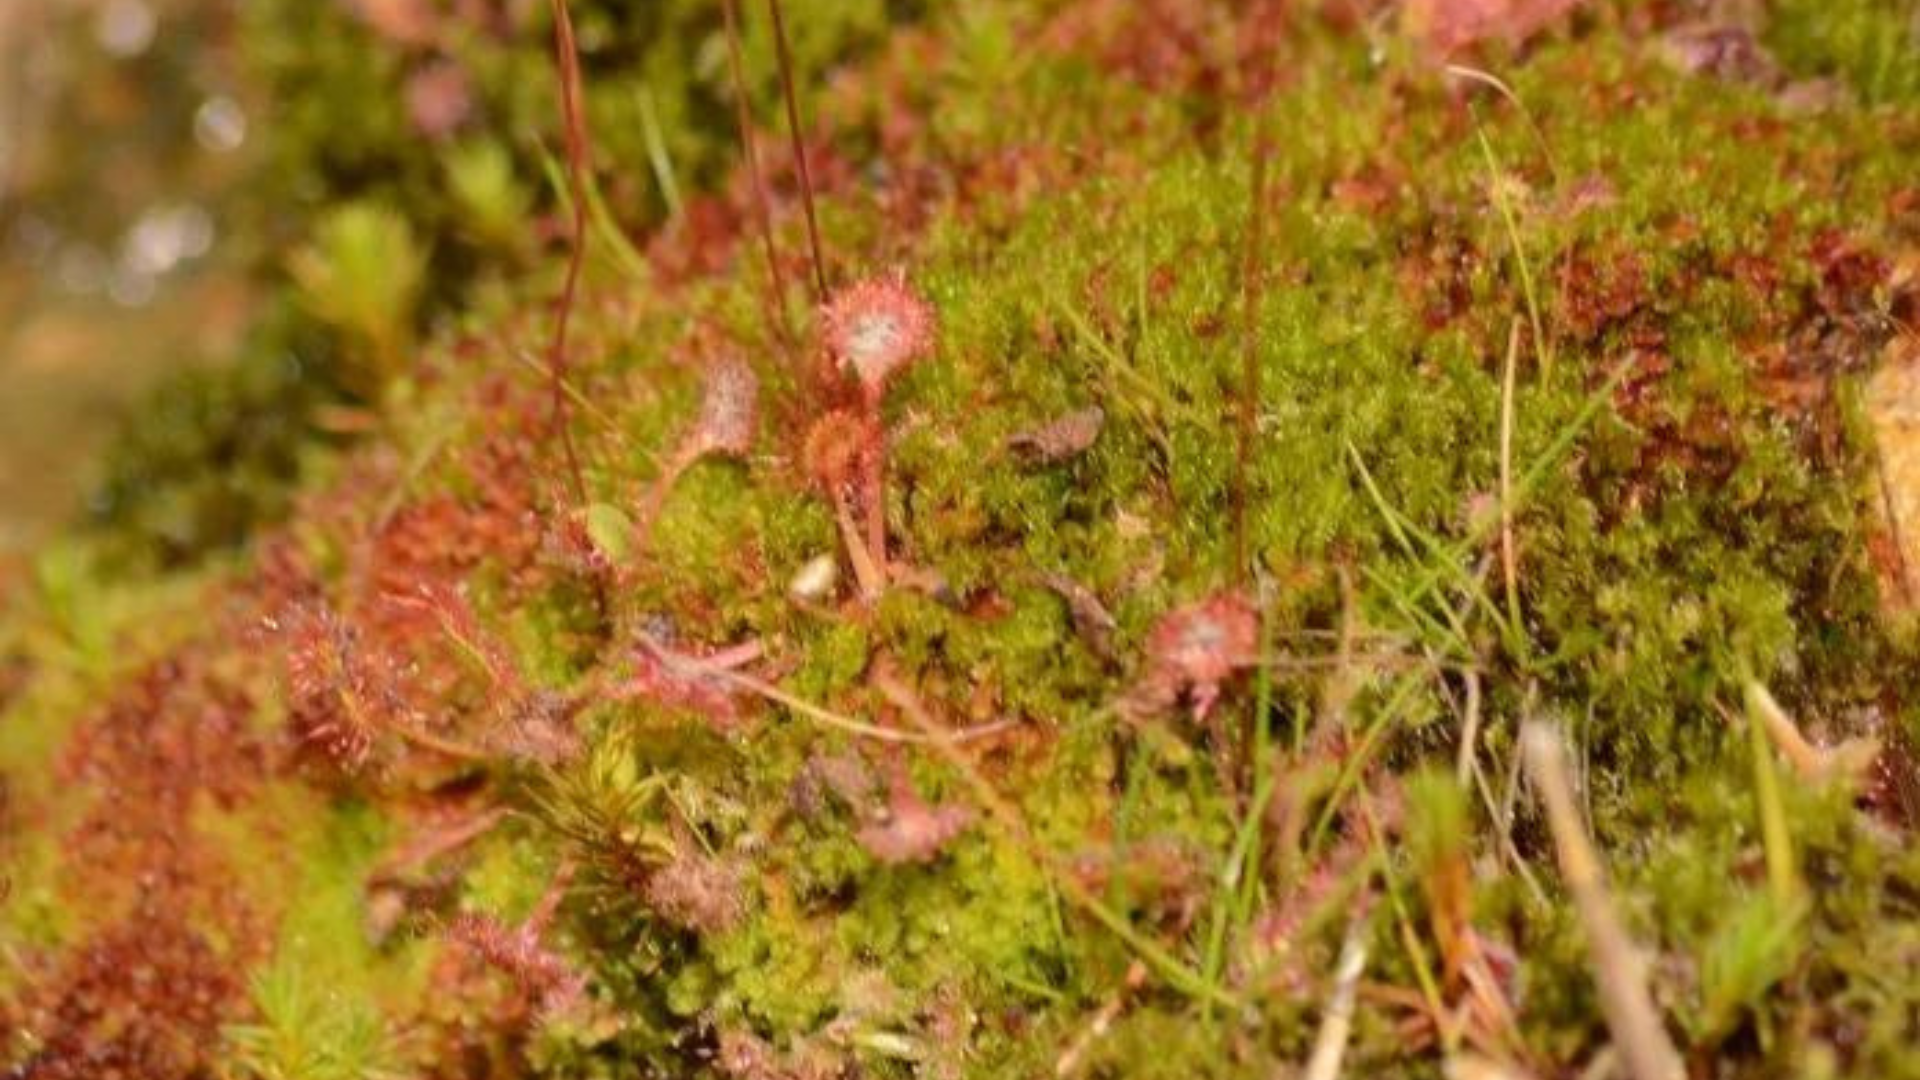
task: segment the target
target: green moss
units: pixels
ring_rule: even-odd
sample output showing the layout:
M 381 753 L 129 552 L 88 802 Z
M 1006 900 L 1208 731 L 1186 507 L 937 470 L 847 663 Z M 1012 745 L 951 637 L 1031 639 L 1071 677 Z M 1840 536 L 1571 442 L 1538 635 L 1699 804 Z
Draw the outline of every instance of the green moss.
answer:
M 289 901 L 272 955 L 253 972 L 250 987 L 252 1016 L 225 1031 L 232 1066 L 241 1075 L 266 1080 L 336 1080 L 401 1074 L 408 1066 L 395 1013 L 421 998 L 430 944 L 405 940 L 384 951 L 369 945 L 363 894 L 365 879 L 380 852 L 386 827 L 370 808 L 349 806 L 321 811 L 323 818 L 300 829 L 293 860 L 302 879 L 283 895 L 283 881 L 262 890 L 262 897 Z M 287 853 L 279 852 L 270 861 L 280 862 Z
M 1912 103 L 1920 93 L 1920 55 L 1916 55 L 1916 10 L 1909 0 L 1879 3 L 1872 0 L 1842 0 L 1830 3 L 1785 0 L 1774 3 L 1766 41 L 1797 74 L 1842 78 L 1871 103 Z

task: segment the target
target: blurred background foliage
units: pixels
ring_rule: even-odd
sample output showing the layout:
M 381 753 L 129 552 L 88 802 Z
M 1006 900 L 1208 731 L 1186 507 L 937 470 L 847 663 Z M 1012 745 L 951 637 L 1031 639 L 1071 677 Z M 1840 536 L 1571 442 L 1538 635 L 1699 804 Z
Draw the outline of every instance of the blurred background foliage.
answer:
M 47 528 L 82 512 L 121 567 L 175 566 L 240 543 L 257 523 L 280 515 L 309 455 L 366 425 L 350 416 L 382 401 L 424 329 L 451 316 L 479 285 L 547 289 L 539 254 L 565 247 L 554 184 L 561 145 L 548 4 L 532 0 L 57 0 L 0 7 L 0 552 L 22 549 Z M 682 210 L 681 194 L 720 183 L 737 147 L 720 5 L 709 0 L 575 0 L 598 187 L 617 227 L 637 238 Z M 881 0 L 797 0 L 787 5 L 798 80 L 812 88 L 922 12 L 923 3 Z M 761 4 L 743 0 L 747 79 L 757 121 L 771 128 L 780 115 L 773 45 Z

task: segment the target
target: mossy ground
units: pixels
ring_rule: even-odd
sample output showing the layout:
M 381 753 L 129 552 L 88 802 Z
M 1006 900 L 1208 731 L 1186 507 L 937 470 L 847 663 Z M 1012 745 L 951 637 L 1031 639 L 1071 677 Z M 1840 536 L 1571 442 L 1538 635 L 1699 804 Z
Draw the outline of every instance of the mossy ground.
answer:
M 1387 22 L 1222 5 L 972 2 L 919 9 L 791 3 L 814 130 L 826 275 L 837 283 L 897 270 L 938 309 L 938 347 L 888 392 L 887 532 L 895 562 L 927 573 L 877 599 L 790 596 L 795 573 L 844 547 L 802 451 L 816 417 L 853 399 L 825 362 L 806 309 L 806 238 L 781 139 L 766 133 L 788 304 L 770 308 L 747 185 L 727 154 L 723 41 L 701 5 L 669 5 L 631 50 L 598 8 L 581 13 L 605 201 L 574 321 L 569 419 L 585 465 L 582 501 L 551 435 L 542 362 L 562 260 L 530 230 L 505 257 L 468 246 L 426 292 L 439 324 L 382 396 L 377 431 L 349 448 L 305 447 L 291 515 L 240 553 L 161 577 L 107 574 L 126 538 L 56 547 L 14 597 L 1 745 L 7 1059 L 21 1076 L 925 1075 L 1269 1076 L 1307 1058 L 1343 937 L 1370 945 L 1349 1074 L 1435 1076 L 1477 1054 L 1526 1076 L 1576 1075 L 1606 1042 L 1583 942 L 1515 757 L 1519 721 L 1550 717 L 1577 746 L 1590 822 L 1670 1029 L 1699 1076 L 1920 1076 L 1920 934 L 1909 759 L 1886 756 L 1889 790 L 1865 808 L 1847 785 L 1785 784 L 1792 901 L 1772 889 L 1743 687 L 1759 679 L 1824 739 L 1872 731 L 1893 747 L 1920 731 L 1915 641 L 1890 592 L 1861 384 L 1915 305 L 1897 270 L 1920 233 L 1918 75 L 1893 5 L 1782 3 L 1756 40 L 1784 65 L 1761 74 L 1688 70 L 1666 5 L 1594 5 L 1519 52 L 1493 46 L 1476 61 L 1505 84 L 1442 70 Z M 418 48 L 346 23 L 278 43 L 303 111 L 350 83 L 377 125 L 294 120 L 276 184 L 306 177 L 315 202 L 378 196 L 437 239 L 478 218 L 436 198 L 437 151 L 420 148 L 384 96 Z M 1119 708 L 1146 669 L 1149 632 L 1167 612 L 1226 590 L 1258 602 L 1263 646 L 1206 722 Z M 702 367 L 720 349 L 746 357 L 763 384 L 754 451 L 690 468 L 642 541 L 581 525 L 632 512 L 699 406 Z M 651 642 L 699 655 L 747 640 L 763 654 L 746 671 L 831 714 L 915 735 L 913 698 L 937 724 L 996 732 L 958 747 L 880 741 L 753 695 L 633 690 Z M 466 913 L 527 920 L 561 881 L 543 943 L 586 979 L 584 1002 L 542 1016 L 535 986 L 490 973 L 447 932 Z M 356 769 L 317 753 L 306 708 L 387 693 L 436 736 L 489 750 L 472 762 L 379 733 Z M 553 130 L 541 51 L 452 39 L 497 97 L 469 134 Z M 900 791 L 971 818 L 921 860 L 886 861 L 862 832 L 904 814 Z M 1096 404 L 1106 419 L 1091 447 L 1050 462 L 1016 451 L 1009 437 Z M 574 699 L 582 748 L 535 754 L 521 731 L 541 689 Z M 361 664 L 315 694 L 281 663 L 333 647 L 325 619 L 345 627 Z M 629 78 L 657 89 L 653 149 L 610 101 Z M 777 117 L 764 25 L 749 20 L 755 115 Z M 1236 427 L 1250 347 L 1258 396 L 1243 476 Z M 1453 963 L 1463 950 L 1493 959 L 1495 1010 Z M 1062 580 L 1098 599 L 1111 639 L 1090 632 Z M 1453 775 L 1468 717 L 1480 729 L 1465 787 Z M 1503 492 L 1513 515 L 1510 577 L 1497 524 Z M 512 180 L 541 191 L 535 146 Z M 1253 148 L 1265 146 L 1265 202 L 1254 199 Z

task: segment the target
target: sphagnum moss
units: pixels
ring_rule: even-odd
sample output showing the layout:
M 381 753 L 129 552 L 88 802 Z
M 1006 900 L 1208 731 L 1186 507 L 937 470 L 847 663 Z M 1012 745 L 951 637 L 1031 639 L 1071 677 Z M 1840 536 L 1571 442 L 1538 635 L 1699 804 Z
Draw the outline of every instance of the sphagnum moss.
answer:
M 732 116 L 723 69 L 678 62 L 719 41 L 718 12 L 649 15 L 688 34 L 628 55 L 597 4 L 578 10 L 607 204 L 649 226 L 659 158 L 735 213 L 704 219 L 700 194 L 646 241 L 647 287 L 618 259 L 590 261 L 571 340 L 572 416 L 589 503 L 634 512 L 692 411 L 675 357 L 720 339 L 754 357 L 761 407 L 754 437 L 720 439 L 741 465 L 685 472 L 645 549 L 583 548 L 570 524 L 584 512 L 542 434 L 548 383 L 500 354 L 540 347 L 552 281 L 503 278 L 506 314 L 425 349 L 389 433 L 321 462 L 292 522 L 183 601 L 176 580 L 65 589 L 8 613 L 19 678 L 0 731 L 62 731 L 61 738 L 0 737 L 5 816 L 37 839 L 4 844 L 5 1061 L 24 1076 L 77 1075 L 82 1048 L 154 1075 L 326 1075 L 329 1061 L 434 1073 L 485 1060 L 487 1075 L 1263 1076 L 1305 1065 L 1337 1001 L 1336 957 L 1367 955 L 1342 1062 L 1346 1075 L 1577 1075 L 1609 1041 L 1580 922 L 1520 763 L 1520 721 L 1557 718 L 1623 933 L 1644 947 L 1654 1018 L 1697 1074 L 1909 1076 L 1920 1001 L 1898 966 L 1917 947 L 1911 803 L 1832 780 L 1757 785 L 1747 700 L 1821 756 L 1877 738 L 1872 776 L 1912 787 L 1914 640 L 1883 612 L 1871 432 L 1849 402 L 1914 302 L 1895 271 L 1917 232 L 1904 169 L 1920 131 L 1893 65 L 1859 42 L 1878 12 L 1788 4 L 1755 41 L 1780 49 L 1780 77 L 1675 66 L 1663 8 L 1597 4 L 1525 45 L 1473 55 L 1513 96 L 1437 73 L 1414 41 L 1343 25 L 1338 12 L 1268 14 L 1288 63 L 1273 97 L 1265 292 L 1252 324 L 1260 394 L 1244 469 L 1235 448 L 1252 109 L 1229 98 L 1246 15 L 1200 2 L 1127 5 L 980 0 L 887 35 L 882 6 L 786 5 L 793 50 L 806 70 L 860 52 L 829 88 L 803 91 L 825 269 L 903 265 L 940 324 L 939 342 L 884 384 L 888 497 L 853 499 L 873 431 L 847 409 L 839 444 L 808 435 L 846 394 L 805 369 L 866 342 L 824 323 L 797 349 L 767 319 L 747 181 L 714 186 L 727 138 L 695 139 L 703 109 Z M 289 718 L 271 616 L 320 604 L 362 623 L 410 716 L 480 746 L 510 745 L 484 683 L 382 596 L 464 585 L 476 624 L 542 688 L 578 703 L 579 757 L 452 760 L 401 744 L 351 775 L 315 768 Z M 1165 670 L 1169 619 L 1230 605 L 1233 651 L 1170 690 L 1208 721 L 1132 706 Z M 578 1011 L 543 1017 L 455 938 L 506 949 L 543 894 L 536 967 L 584 994 Z M 644 654 L 705 689 L 732 685 L 697 664 L 747 644 L 742 674 L 787 700 L 728 690 L 726 714 L 623 689 Z M 414 47 L 330 22 L 302 79 L 412 65 Z M 161 1009 L 88 956 L 200 978 L 220 1015 Z M 776 253 L 798 278 L 806 237 L 786 161 L 762 134 Z M 869 595 L 786 596 L 794 571 L 837 547 L 866 554 Z M 128 673 L 107 648 L 150 594 L 174 664 Z M 153 792 L 180 827 L 168 846 L 102 815 L 101 784 Z M 1007 452 L 1009 436 L 1098 406 L 1099 436 L 1056 456 Z M 744 8 L 749 116 L 780 123 L 767 28 Z M 281 852 L 313 894 L 289 906 L 281 878 L 250 872 L 289 804 L 309 806 Z M 343 198 L 346 145 L 301 122 L 275 160 L 315 160 Z M 286 936 L 308 925 L 342 935 L 350 893 L 362 890 L 373 944 L 325 953 Z M 652 79 L 651 144 L 628 146 L 611 94 Z M 504 139 L 553 126 L 525 79 L 500 105 Z M 51 907 L 136 886 L 149 900 L 58 920 Z M 443 209 L 397 166 L 389 178 L 427 230 Z M 299 988 L 346 965 L 351 999 L 318 1007 Z M 196 936 L 139 936 L 153 903 L 171 904 Z M 1793 77 L 1859 79 L 1812 114 Z M 1253 582 L 1235 586 L 1234 506 L 1244 505 Z M 26 780 L 59 759 L 79 764 L 71 790 Z M 241 751 L 192 735 L 247 716 Z M 137 714 L 155 738 L 144 757 L 117 741 Z M 1516 320 L 1534 340 L 1501 385 Z M 943 589 L 887 581 L 902 566 L 939 575 Z M 301 1020 L 333 1045 L 277 1045 Z M 309 837 L 351 833 L 351 859 Z M 1497 537 L 1511 521 L 1511 595 Z

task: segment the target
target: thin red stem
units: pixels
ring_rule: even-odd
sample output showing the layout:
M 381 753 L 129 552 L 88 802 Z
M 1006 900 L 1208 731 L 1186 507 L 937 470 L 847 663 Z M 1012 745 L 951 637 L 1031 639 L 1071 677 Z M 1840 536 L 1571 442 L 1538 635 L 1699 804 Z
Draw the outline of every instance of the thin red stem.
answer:
M 770 203 L 754 139 L 746 81 L 737 7 L 738 0 L 722 0 L 730 71 L 736 103 L 736 121 L 743 157 L 749 176 L 761 241 L 769 275 L 770 303 L 774 317 L 773 329 L 786 343 L 792 340 L 786 305 L 787 288 L 774 243 Z
M 884 484 L 885 480 L 886 456 L 884 424 L 878 403 L 868 402 L 866 452 L 862 455 L 864 467 L 864 489 L 862 496 L 867 513 L 867 547 L 876 564 L 884 574 L 889 564 L 886 541 Z
M 587 243 L 588 190 L 586 176 L 591 152 L 581 99 L 581 77 L 574 31 L 567 0 L 550 0 L 555 23 L 555 49 L 559 70 L 572 207 L 571 251 L 548 358 L 548 371 L 551 395 L 550 425 L 561 437 L 569 475 L 577 503 L 585 504 L 587 497 L 584 475 L 571 430 L 565 384 L 568 364 L 567 343 L 571 314 L 574 306 Z
M 827 293 L 827 281 L 816 216 L 813 189 L 805 149 L 793 79 L 791 59 L 780 0 L 767 0 L 772 20 L 794 159 L 801 190 L 809 241 L 817 303 L 824 303 Z

